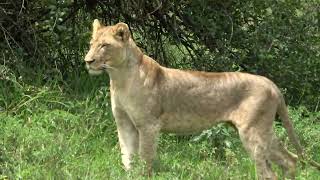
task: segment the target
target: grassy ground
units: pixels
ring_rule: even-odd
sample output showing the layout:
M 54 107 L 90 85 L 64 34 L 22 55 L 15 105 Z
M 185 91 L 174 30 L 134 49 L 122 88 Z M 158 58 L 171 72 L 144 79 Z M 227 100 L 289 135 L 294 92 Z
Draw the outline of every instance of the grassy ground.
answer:
M 62 82 L 55 81 L 39 86 L 41 80 L 26 81 L 13 77 L 4 79 L 0 84 L 0 139 L 0 179 L 143 179 L 147 179 L 139 174 L 143 170 L 138 167 L 131 172 L 127 173 L 122 169 L 115 125 L 111 114 L 107 82 L 107 77 L 89 77 L 85 75 L 70 77 L 70 81 Z M 155 163 L 155 173 L 151 179 L 251 179 L 255 179 L 255 169 L 252 162 L 248 157 L 240 143 L 235 131 L 224 125 L 220 125 L 198 136 L 179 137 L 170 134 L 161 136 L 158 151 L 158 159 Z M 314 159 L 320 162 L 320 139 L 319 135 L 320 123 L 320 112 L 311 112 L 301 108 L 291 108 L 290 113 L 295 123 L 296 128 L 308 153 Z M 299 168 L 298 179 L 320 179 L 320 173 L 307 165 L 305 168 Z M 287 145 L 287 136 L 282 126 L 275 126 L 280 137 Z

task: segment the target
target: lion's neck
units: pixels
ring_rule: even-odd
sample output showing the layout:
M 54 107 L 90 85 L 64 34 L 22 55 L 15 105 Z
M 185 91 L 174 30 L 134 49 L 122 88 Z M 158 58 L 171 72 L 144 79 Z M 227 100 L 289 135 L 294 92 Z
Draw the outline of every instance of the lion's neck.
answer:
M 139 73 L 139 68 L 143 58 L 143 54 L 141 50 L 134 44 L 131 44 L 128 50 L 125 62 L 122 66 L 115 68 L 109 69 L 108 72 L 111 81 L 109 82 L 111 83 L 113 87 L 122 88 L 124 88 L 128 83 L 128 81 L 131 81 L 135 74 Z

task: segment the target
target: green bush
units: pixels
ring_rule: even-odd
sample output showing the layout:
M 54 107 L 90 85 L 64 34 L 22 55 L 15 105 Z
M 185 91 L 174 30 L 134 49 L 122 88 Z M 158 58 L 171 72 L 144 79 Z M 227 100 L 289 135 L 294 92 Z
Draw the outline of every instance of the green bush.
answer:
M 213 71 L 242 71 L 267 76 L 278 84 L 283 90 L 289 103 L 293 105 L 303 104 L 313 110 L 318 110 L 320 99 L 319 91 L 320 87 L 319 71 L 320 67 L 319 55 L 320 49 L 319 17 L 317 9 L 320 0 L 304 1 L 257 1 L 166 1 L 162 2 L 154 1 L 142 1 L 138 3 L 123 1 L 112 2 L 84 1 L 46 1 L 25 1 L 21 9 L 21 2 L 15 1 L 2 5 L 0 45 L 3 50 L 1 54 L 0 63 L 15 73 L 17 77 L 27 78 L 37 76 L 35 69 L 42 69 L 41 75 L 44 82 L 57 78 L 63 82 L 69 79 L 70 74 L 81 74 L 84 70 L 84 64 L 83 59 L 88 47 L 91 24 L 94 18 L 99 18 L 107 24 L 113 24 L 119 21 L 124 21 L 129 24 L 137 44 L 151 56 L 164 65 L 177 68 Z

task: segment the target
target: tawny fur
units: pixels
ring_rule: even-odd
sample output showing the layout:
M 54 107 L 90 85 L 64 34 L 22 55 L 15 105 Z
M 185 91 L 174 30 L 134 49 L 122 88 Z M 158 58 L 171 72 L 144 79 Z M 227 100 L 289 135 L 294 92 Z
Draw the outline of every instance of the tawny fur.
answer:
M 130 169 L 133 155 L 137 153 L 146 163 L 147 167 L 151 170 L 153 160 L 156 154 L 157 140 L 160 132 L 166 132 L 184 134 L 196 133 L 209 128 L 220 122 L 231 122 L 237 129 L 245 148 L 255 162 L 259 179 L 277 179 L 270 166 L 270 162 L 280 166 L 288 177 L 294 178 L 297 157 L 285 149 L 277 139 L 273 130 L 273 122 L 277 113 L 281 118 L 290 138 L 301 155 L 302 150 L 294 132 L 283 97 L 276 85 L 268 79 L 261 76 L 235 72 L 217 73 L 178 70 L 163 67 L 151 58 L 143 54 L 131 38 L 128 26 L 122 22 L 112 26 L 103 26 L 95 19 L 90 49 L 85 58 L 90 73 L 98 74 L 106 70 L 110 77 L 110 86 L 112 109 L 117 126 L 118 133 L 122 156 L 122 161 L 126 169 Z

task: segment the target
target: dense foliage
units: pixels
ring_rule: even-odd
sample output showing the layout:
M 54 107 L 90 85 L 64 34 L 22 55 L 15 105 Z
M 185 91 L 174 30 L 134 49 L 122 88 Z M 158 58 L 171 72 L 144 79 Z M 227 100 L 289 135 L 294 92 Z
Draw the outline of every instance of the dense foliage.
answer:
M 83 71 L 83 54 L 85 53 L 90 35 L 90 26 L 93 19 L 98 18 L 109 24 L 121 21 L 128 23 L 140 47 L 162 64 L 171 67 L 211 71 L 243 71 L 266 76 L 275 81 L 283 90 L 286 94 L 290 104 L 294 105 L 303 103 L 309 107 L 317 110 L 320 99 L 319 91 L 320 87 L 320 43 L 319 0 L 297 1 L 299 0 L 265 1 L 256 0 L 250 1 L 236 1 L 230 0 L 186 1 L 182 0 L 174 1 L 102 1 L 90 0 L 84 1 L 74 0 L 56 1 L 46 0 L 32 1 L 27 0 L 23 1 L 11 1 L 1 4 L 0 44 L 2 51 L 1 63 L 18 74 L 23 73 L 31 74 L 36 65 L 46 69 L 42 74 L 46 80 L 59 72 L 65 80 L 70 73 Z

